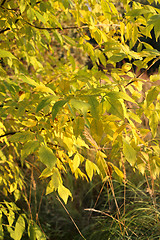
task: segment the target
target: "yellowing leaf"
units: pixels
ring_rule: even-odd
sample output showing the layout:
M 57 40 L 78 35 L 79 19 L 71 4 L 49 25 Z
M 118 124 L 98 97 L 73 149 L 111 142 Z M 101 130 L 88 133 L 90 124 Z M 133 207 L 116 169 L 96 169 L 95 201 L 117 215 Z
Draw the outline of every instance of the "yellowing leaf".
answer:
M 20 240 L 22 237 L 23 233 L 25 229 L 25 222 L 23 217 L 21 216 L 23 215 L 20 215 L 17 220 L 14 231 L 11 235 L 11 237 L 15 240 Z
M 25 75 L 21 75 L 20 77 L 22 81 L 30 85 L 34 86 L 38 86 L 39 84 L 29 77 Z
M 61 100 L 56 102 L 53 107 L 52 110 L 52 118 L 54 122 L 56 116 L 59 111 L 68 101 L 67 99 L 65 100 Z
M 89 147 L 81 137 L 78 137 L 76 143 L 77 146 L 78 144 L 78 147 L 87 147 L 85 148 L 89 149 Z
M 86 172 L 91 182 L 93 176 L 93 172 L 94 170 L 92 166 L 92 162 L 88 160 L 86 160 L 86 162 L 85 166 Z
M 73 166 L 73 170 L 75 173 L 75 170 L 79 167 L 81 160 L 80 162 L 80 157 L 79 153 L 75 153 L 77 154 L 74 156 L 73 162 L 72 160 Z
M 153 111 L 150 116 L 149 119 L 149 124 L 152 134 L 153 138 L 156 137 L 159 120 L 159 117 L 157 112 L 155 111 Z
M 52 150 L 48 147 L 44 145 L 40 147 L 39 152 L 40 161 L 45 164 L 48 168 L 53 169 L 54 165 L 55 166 L 57 159 Z
M 123 152 L 126 159 L 131 165 L 131 166 L 135 166 L 134 165 L 136 161 L 136 157 L 137 159 L 136 155 L 136 151 L 134 149 L 129 143 L 126 139 L 123 139 Z
M 99 120 L 93 119 L 91 123 L 91 132 L 93 136 L 96 135 L 100 137 L 101 139 L 103 132 L 103 125 L 101 120 Z
M 58 188 L 58 193 L 60 197 L 61 197 L 65 204 L 67 204 L 67 203 L 69 196 L 72 198 L 72 195 L 69 189 L 68 189 L 62 185 L 61 184 Z
M 122 70 L 122 71 L 127 72 L 131 70 L 132 66 L 133 65 L 129 63 L 125 63 L 124 65 L 123 63 Z
M 84 126 L 85 122 L 83 117 L 77 117 L 73 123 L 73 130 L 76 137 L 78 137 L 81 133 L 82 135 L 83 129 L 84 131 Z
M 12 59 L 17 59 L 13 54 L 8 51 L 0 49 L 0 58 L 8 57 Z
M 62 183 L 62 179 L 58 169 L 56 167 L 55 169 L 54 167 L 53 172 L 51 179 L 51 184 L 50 184 L 53 188 L 54 189 L 56 190 Z
M 51 93 L 49 94 L 55 95 L 54 91 L 50 88 L 45 86 L 46 85 L 40 84 L 39 86 L 38 84 L 34 90 L 40 92 L 47 93 Z
M 30 141 L 32 140 L 28 141 L 28 142 L 24 144 L 23 149 L 21 151 L 21 155 L 22 159 L 23 159 L 38 149 L 39 145 L 39 142 L 37 141 Z
M 152 87 L 154 88 L 151 88 L 148 92 L 146 99 L 147 105 L 148 108 L 150 104 L 155 100 L 156 100 L 157 97 L 160 92 L 158 88 L 156 87 Z
M 13 142 L 25 142 L 29 140 L 32 140 L 34 138 L 34 134 L 29 131 L 23 131 L 25 132 L 16 133 L 12 136 L 10 137 L 10 141 Z
M 42 172 L 40 176 L 38 177 L 41 178 L 45 178 L 49 177 L 53 174 L 51 170 L 49 168 L 45 168 Z
M 115 172 L 119 177 L 123 179 L 124 177 L 124 175 L 122 171 L 113 164 L 110 162 L 109 163 L 113 168 Z
M 29 119 L 25 121 L 22 121 L 22 125 L 26 126 L 27 127 L 32 127 L 36 126 L 37 122 L 37 121 L 30 119 Z
M 85 166 L 86 172 L 91 182 L 93 175 L 93 173 L 97 171 L 98 175 L 99 173 L 99 168 L 95 165 L 97 164 L 95 164 L 89 160 L 86 160 L 86 162 Z
M 20 0 L 20 10 L 21 14 L 24 12 L 27 5 L 27 2 L 24 0 Z
M 91 106 L 87 103 L 83 101 L 76 99 L 71 99 L 71 103 L 72 107 L 73 107 L 77 110 L 83 111 L 81 112 L 85 115 L 90 107 Z

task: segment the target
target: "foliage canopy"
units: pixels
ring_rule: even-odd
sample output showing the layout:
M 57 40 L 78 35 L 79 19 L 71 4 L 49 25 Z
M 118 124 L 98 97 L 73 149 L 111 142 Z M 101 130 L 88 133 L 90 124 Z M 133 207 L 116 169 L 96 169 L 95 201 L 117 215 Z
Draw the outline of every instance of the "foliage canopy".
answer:
M 123 181 L 125 177 L 121 167 L 126 161 L 132 166 L 133 170 L 138 169 L 142 175 L 151 174 L 153 180 L 160 175 L 160 154 L 158 125 L 160 119 L 159 86 L 158 82 L 160 75 L 158 71 L 146 79 L 145 72 L 160 59 L 160 52 L 143 39 L 152 37 L 153 30 L 157 42 L 159 38 L 160 10 L 155 6 L 151 6 L 152 0 L 148 0 L 149 4 L 144 5 L 135 1 L 122 0 L 118 2 L 113 0 L 93 0 L 89 1 L 81 0 L 69 1 L 57 0 L 39 1 L 31 0 L 7 1 L 3 0 L 0 4 L 0 57 L 1 61 L 0 70 L 0 165 L 1 172 L 0 181 L 1 185 L 0 224 L 0 239 L 4 238 L 6 230 L 12 239 L 21 239 L 24 234 L 28 234 L 30 239 L 46 239 L 45 235 L 41 230 L 30 207 L 30 199 L 27 193 L 30 185 L 29 180 L 31 174 L 31 186 L 34 191 L 40 179 L 47 195 L 56 191 L 65 204 L 70 196 L 72 200 L 71 190 L 67 185 L 67 175 L 70 171 L 76 179 L 81 178 L 87 181 L 91 181 L 94 174 L 98 174 L 103 182 L 110 181 L 113 176 Z M 26 202 L 27 210 L 25 211 L 16 204 L 22 199 Z M 93 64 L 92 69 L 88 69 L 86 65 L 89 56 Z M 122 67 L 115 67 L 121 60 L 123 63 Z M 103 71 L 98 71 L 98 65 L 103 65 Z M 139 74 L 141 68 L 145 71 Z M 128 62 L 123 61 L 128 58 Z

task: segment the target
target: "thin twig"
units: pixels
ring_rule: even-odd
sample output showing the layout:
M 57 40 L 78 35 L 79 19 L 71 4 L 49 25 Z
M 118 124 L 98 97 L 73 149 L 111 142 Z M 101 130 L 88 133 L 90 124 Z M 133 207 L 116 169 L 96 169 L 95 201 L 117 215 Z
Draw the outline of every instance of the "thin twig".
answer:
M 39 221 L 39 214 L 42 202 L 42 200 L 45 190 L 43 189 L 40 200 L 38 210 L 36 214 L 36 221 Z
M 25 22 L 26 23 L 31 26 L 40 30 L 50 30 L 48 31 L 53 30 L 62 30 L 75 29 L 88 28 L 90 27 L 85 25 L 83 26 L 75 26 L 61 27 L 63 28 L 57 27 L 41 27 L 34 25 L 23 19 Z
M 159 59 L 160 61 L 160 56 L 158 57 L 157 57 L 147 69 L 143 72 L 139 74 L 136 78 L 136 79 L 141 77 L 155 64 Z M 137 80 L 133 80 L 131 81 L 124 86 L 127 87 L 128 86 L 134 82 L 138 81 Z
M 121 159 L 123 171 L 124 177 L 123 181 L 124 183 L 124 203 L 123 201 L 124 208 L 124 212 L 123 210 L 124 217 L 126 213 L 126 171 L 124 161 L 122 151 L 121 153 Z M 127 235 L 128 235 L 128 231 L 127 233 L 125 223 L 125 217 L 124 219 L 124 227 L 125 225 L 124 229 Z
M 56 197 L 57 199 L 60 203 L 70 218 L 77 230 L 82 238 L 86 240 L 86 239 L 82 234 L 74 220 L 65 206 L 56 193 Z
M 95 209 L 96 206 L 99 199 L 104 188 L 104 186 L 107 180 L 105 180 L 101 188 L 95 203 L 93 207 Z M 91 218 L 92 212 L 91 212 L 89 216 L 89 220 Z

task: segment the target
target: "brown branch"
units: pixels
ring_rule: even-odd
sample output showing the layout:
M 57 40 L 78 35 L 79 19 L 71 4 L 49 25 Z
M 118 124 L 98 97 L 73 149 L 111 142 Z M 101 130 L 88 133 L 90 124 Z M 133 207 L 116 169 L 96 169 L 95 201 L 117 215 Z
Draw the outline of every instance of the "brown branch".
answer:
M 9 132 L 7 133 L 6 133 L 2 135 L 0 135 L 0 138 L 5 137 L 9 135 L 13 135 L 19 132 Z
M 0 6 L 2 7 L 6 1 L 7 0 L 3 0 Z
M 146 70 L 145 68 L 145 71 L 139 74 L 136 78 L 139 78 L 143 76 L 159 59 L 160 61 L 160 55 L 159 58 L 158 56 Z M 125 87 L 126 87 L 133 83 L 134 82 L 138 81 L 137 80 L 133 80 L 131 81 L 128 83 L 127 83 Z
M 27 24 L 31 26 L 40 30 L 62 30 L 73 29 L 88 28 L 89 28 L 89 27 L 85 25 L 80 27 L 79 26 L 75 26 L 63 27 L 62 28 L 58 27 L 40 27 L 30 23 L 29 22 L 24 20 Z
M 65 206 L 56 193 L 56 197 L 57 199 L 60 203 L 70 218 L 77 230 L 82 238 L 86 240 L 86 239 L 82 234 L 80 230 L 74 220 Z
M 10 30 L 10 28 L 8 28 L 0 30 L 0 34 L 5 32 L 6 31 Z

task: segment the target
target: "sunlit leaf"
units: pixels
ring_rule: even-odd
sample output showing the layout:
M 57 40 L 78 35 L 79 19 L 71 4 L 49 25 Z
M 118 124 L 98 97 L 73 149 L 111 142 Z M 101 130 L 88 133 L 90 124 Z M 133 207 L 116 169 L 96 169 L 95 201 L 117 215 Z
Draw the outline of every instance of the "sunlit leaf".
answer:
M 156 136 L 157 132 L 158 125 L 159 121 L 159 117 L 157 112 L 155 111 L 153 111 L 149 118 L 149 124 L 152 134 L 153 138 Z
M 55 166 L 57 159 L 53 152 L 50 148 L 45 145 L 44 145 L 40 147 L 39 152 L 40 161 L 46 165 L 49 169 L 53 169 L 54 165 Z
M 149 91 L 148 91 L 146 99 L 147 105 L 148 108 L 150 104 L 155 100 L 156 100 L 157 97 L 160 92 L 160 90 L 156 87 L 151 88 Z
M 59 98 L 57 96 L 48 96 L 44 98 L 43 98 L 40 103 L 39 103 L 37 107 L 36 112 L 38 112 L 44 108 L 44 107 L 48 105 L 53 101 L 55 101 Z
M 30 141 L 32 140 L 28 141 L 28 142 L 24 144 L 22 151 L 21 149 L 21 153 L 22 159 L 23 159 L 29 155 L 37 150 L 39 146 L 39 142 L 37 141 Z
M 23 131 L 25 132 L 20 132 L 16 133 L 12 136 L 11 136 L 9 140 L 12 142 L 25 142 L 33 139 L 34 137 L 34 133 L 33 133 L 29 131 Z
M 71 197 L 72 199 L 72 195 L 70 191 L 70 190 L 62 185 L 61 184 L 58 188 L 58 193 L 61 198 L 64 202 L 66 204 L 67 204 L 68 198 Z
M 52 117 L 53 121 L 54 121 L 57 114 L 60 110 L 68 101 L 69 100 L 61 100 L 57 102 L 56 102 L 53 107 L 52 110 Z
M 136 152 L 135 150 L 126 139 L 123 139 L 123 153 L 128 162 L 132 165 L 130 166 L 134 166 L 136 162 L 137 157 L 136 156 Z
M 25 229 L 25 221 L 22 215 L 20 215 L 17 220 L 16 222 L 15 229 L 12 235 L 11 235 L 14 240 L 18 240 L 22 239 L 22 236 Z
M 75 173 L 75 170 L 79 167 L 81 160 L 79 153 L 76 153 L 76 154 L 73 159 L 73 163 L 72 161 L 73 165 L 73 170 Z
M 13 54 L 6 50 L 4 50 L 0 49 L 0 56 L 1 58 L 8 57 L 13 59 L 17 59 Z

